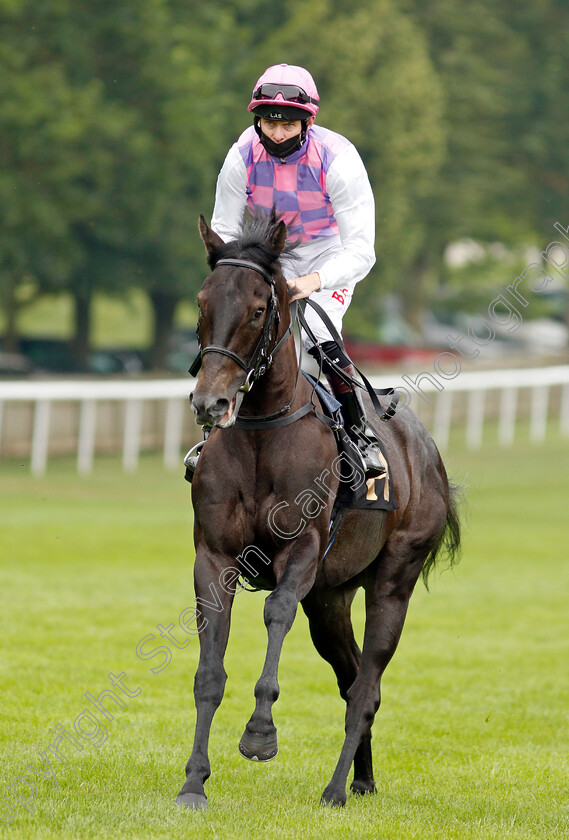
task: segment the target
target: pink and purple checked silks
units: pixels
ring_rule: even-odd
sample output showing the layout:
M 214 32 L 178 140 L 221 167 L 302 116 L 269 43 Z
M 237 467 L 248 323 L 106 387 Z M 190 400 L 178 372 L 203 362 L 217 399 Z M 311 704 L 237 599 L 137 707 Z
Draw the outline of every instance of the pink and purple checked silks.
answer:
M 309 241 L 316 238 L 337 235 L 339 231 L 326 186 L 327 176 L 330 166 L 338 154 L 351 144 L 346 138 L 321 126 L 314 126 L 308 131 L 307 141 L 299 151 L 287 157 L 284 163 L 270 156 L 260 142 L 255 129 L 252 125 L 240 137 L 237 144 L 247 170 L 247 202 L 250 210 L 261 208 L 270 213 L 274 206 L 289 228 L 289 237 L 294 240 Z

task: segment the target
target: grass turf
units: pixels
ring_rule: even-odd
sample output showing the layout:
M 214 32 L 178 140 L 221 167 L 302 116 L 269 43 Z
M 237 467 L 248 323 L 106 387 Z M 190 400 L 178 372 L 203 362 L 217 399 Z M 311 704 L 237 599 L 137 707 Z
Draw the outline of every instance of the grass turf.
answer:
M 330 667 L 315 654 L 301 610 L 285 645 L 280 673 L 281 696 L 274 709 L 281 747 L 278 759 L 266 765 L 246 762 L 237 754 L 237 743 L 253 707 L 253 687 L 266 652 L 261 594 L 240 593 L 236 599 L 226 666 L 229 676 L 224 701 L 214 720 L 211 742 L 212 777 L 207 785 L 210 807 L 207 813 L 186 812 L 172 806 L 191 746 L 194 717 L 192 682 L 197 660 L 197 638 L 181 651 L 171 648 L 171 659 L 158 674 L 150 671 L 168 658 L 139 659 L 136 645 L 159 625 L 177 624 L 180 612 L 193 604 L 190 490 L 179 475 L 164 472 L 157 458 L 144 458 L 136 475 L 124 476 L 117 460 L 99 460 L 90 478 L 77 477 L 73 462 L 51 461 L 46 478 L 31 478 L 27 465 L 3 464 L 0 487 L 2 747 L 0 818 L 6 838 L 255 838 L 277 837 L 488 840 L 507 838 L 566 838 L 569 834 L 567 688 L 569 579 L 567 521 L 569 442 L 554 438 L 542 446 L 501 449 L 491 442 L 475 454 L 452 448 L 446 460 L 454 477 L 467 483 L 464 555 L 460 567 L 433 578 L 429 594 L 418 584 L 399 648 L 383 679 L 383 702 L 374 726 L 375 797 L 349 798 L 345 809 L 320 808 L 317 801 L 337 761 L 343 734 L 343 708 Z M 75 735 L 74 720 L 87 733 L 82 711 L 93 706 L 83 696 L 113 688 L 107 675 L 124 675 L 123 683 L 134 697 L 123 696 L 124 708 L 108 703 L 111 721 L 99 714 L 92 743 L 81 737 L 81 753 L 69 744 L 61 749 L 65 764 L 50 753 L 57 786 L 36 775 L 36 791 L 16 782 L 30 764 L 42 768 L 42 754 L 63 729 Z M 357 599 L 353 614 L 360 638 L 363 625 L 362 598 Z

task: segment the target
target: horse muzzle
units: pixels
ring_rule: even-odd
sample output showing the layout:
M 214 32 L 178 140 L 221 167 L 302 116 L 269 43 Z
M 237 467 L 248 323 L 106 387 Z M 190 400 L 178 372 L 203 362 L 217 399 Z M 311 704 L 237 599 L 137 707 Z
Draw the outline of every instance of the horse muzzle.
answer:
M 196 388 L 190 395 L 190 404 L 196 417 L 196 421 L 201 425 L 214 426 L 220 428 L 228 428 L 234 425 L 244 395 L 243 391 L 238 390 L 231 401 L 225 397 L 221 397 L 203 392 Z

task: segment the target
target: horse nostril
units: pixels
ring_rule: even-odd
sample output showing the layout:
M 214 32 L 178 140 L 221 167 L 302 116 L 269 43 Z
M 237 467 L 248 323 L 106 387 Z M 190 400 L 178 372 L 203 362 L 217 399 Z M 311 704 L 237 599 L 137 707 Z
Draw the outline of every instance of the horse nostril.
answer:
M 228 399 L 224 398 L 219 398 L 215 403 L 210 410 L 214 415 L 222 416 L 226 413 L 229 408 L 230 403 Z
M 191 406 L 198 420 L 202 422 L 214 421 L 227 413 L 231 402 L 225 398 L 220 398 L 210 397 L 206 394 L 200 394 L 193 391 L 189 398 Z

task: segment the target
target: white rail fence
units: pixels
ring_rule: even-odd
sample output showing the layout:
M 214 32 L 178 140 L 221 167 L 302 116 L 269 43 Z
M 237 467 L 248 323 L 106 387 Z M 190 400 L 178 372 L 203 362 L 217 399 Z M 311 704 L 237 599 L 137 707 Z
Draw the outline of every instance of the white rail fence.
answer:
M 160 437 L 165 467 L 179 467 L 184 439 L 184 427 L 191 413 L 187 398 L 194 386 L 194 380 L 187 379 L 116 381 L 79 380 L 75 381 L 27 381 L 0 382 L 0 452 L 10 453 L 9 447 L 3 446 L 2 420 L 16 403 L 32 405 L 32 423 L 25 447 L 33 475 L 42 475 L 47 469 L 54 403 L 72 403 L 78 412 L 77 432 L 73 436 L 79 473 L 86 474 L 92 470 L 96 448 L 96 436 L 99 405 L 110 402 L 122 405 L 122 462 L 125 471 L 135 471 L 142 445 L 143 408 L 149 402 L 159 402 L 164 410 Z M 451 427 L 457 422 L 464 422 L 467 446 L 474 449 L 482 446 L 484 421 L 489 416 L 488 403 L 495 405 L 492 415 L 498 418 L 498 440 L 506 446 L 513 442 L 522 402 L 518 394 L 523 393 L 524 408 L 529 397 L 529 439 L 537 444 L 545 438 L 548 418 L 552 411 L 551 393 L 555 392 L 555 409 L 558 414 L 560 433 L 569 436 L 569 365 L 539 368 L 466 372 L 443 382 L 429 374 L 409 375 L 402 380 L 395 374 L 372 377 L 374 387 L 403 386 L 411 397 L 412 407 L 425 418 L 439 447 L 444 450 L 448 444 Z M 457 397 L 461 393 L 466 402 L 460 411 L 456 411 Z M 194 423 L 189 433 L 194 443 L 198 438 L 198 430 Z

